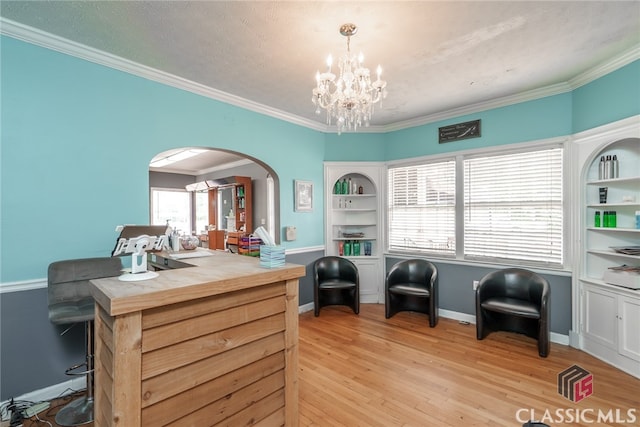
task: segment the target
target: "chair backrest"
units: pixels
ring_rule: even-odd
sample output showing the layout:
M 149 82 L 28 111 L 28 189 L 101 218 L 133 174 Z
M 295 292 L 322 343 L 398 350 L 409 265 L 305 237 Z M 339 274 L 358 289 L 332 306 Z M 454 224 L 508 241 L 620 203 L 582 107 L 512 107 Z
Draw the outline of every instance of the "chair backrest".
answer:
M 528 301 L 540 301 L 549 295 L 550 287 L 546 279 L 531 271 L 520 268 L 509 268 L 492 272 L 484 276 L 479 283 L 478 288 L 478 293 L 481 299 L 483 299 L 494 296 L 508 297 Z
M 410 259 L 401 261 L 392 266 L 388 273 L 386 279 L 388 284 L 401 283 L 414 283 L 418 284 L 422 283 L 427 284 L 435 282 L 437 279 L 437 267 L 432 263 L 423 259 Z
M 59 261 L 51 263 L 48 268 L 48 306 L 51 314 L 52 308 L 63 303 L 78 303 L 87 299 L 92 299 L 89 286 L 90 280 L 94 279 L 117 276 L 121 274 L 122 266 L 121 258 L 115 257 L 101 257 L 99 258 L 94 258 L 67 260 Z
M 358 271 L 356 265 L 348 259 L 335 256 L 327 256 L 317 259 L 314 263 L 314 278 L 318 284 L 325 280 L 340 279 L 349 280 L 355 283 L 358 283 Z

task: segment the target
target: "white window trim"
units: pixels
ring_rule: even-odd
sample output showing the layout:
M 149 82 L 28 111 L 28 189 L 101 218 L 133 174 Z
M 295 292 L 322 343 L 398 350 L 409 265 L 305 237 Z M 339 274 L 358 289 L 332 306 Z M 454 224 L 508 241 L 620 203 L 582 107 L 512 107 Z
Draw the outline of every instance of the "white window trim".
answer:
M 573 195 L 570 187 L 572 182 L 570 178 L 572 171 L 570 143 L 570 137 L 566 136 L 517 143 L 457 151 L 384 162 L 384 176 L 388 177 L 388 169 L 392 167 L 411 166 L 440 161 L 455 159 L 456 163 L 456 224 L 464 224 L 464 179 L 459 179 L 463 171 L 463 158 L 478 157 L 500 154 L 511 154 L 546 148 L 559 147 L 563 148 L 563 223 L 563 265 L 559 267 L 527 265 L 527 269 L 552 272 L 567 272 L 571 271 L 569 267 L 573 265 L 572 253 L 569 249 L 569 242 L 572 242 L 572 225 L 568 222 L 572 199 L 578 195 Z M 516 262 L 512 263 L 501 260 L 477 261 L 464 258 L 464 227 L 457 226 L 456 231 L 456 253 L 455 258 L 435 253 L 415 253 L 419 257 L 426 257 L 435 260 L 463 265 L 501 266 L 522 265 Z M 385 191 L 382 198 L 383 213 L 385 222 L 384 229 L 384 256 L 391 256 L 404 257 L 410 254 L 405 251 L 388 251 L 389 234 L 388 225 L 388 212 L 389 194 Z

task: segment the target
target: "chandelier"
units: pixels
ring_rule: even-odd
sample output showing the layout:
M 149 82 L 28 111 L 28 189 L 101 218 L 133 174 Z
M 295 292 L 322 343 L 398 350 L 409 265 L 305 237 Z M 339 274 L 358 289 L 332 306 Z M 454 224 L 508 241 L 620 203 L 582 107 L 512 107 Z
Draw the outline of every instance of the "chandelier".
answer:
M 337 133 L 341 134 L 344 130 L 355 131 L 364 124 L 365 127 L 369 126 L 374 109 L 374 105 L 386 97 L 386 82 L 380 79 L 382 69 L 378 65 L 377 72 L 377 80 L 372 83 L 369 69 L 363 66 L 363 56 L 361 52 L 358 57 L 352 55 L 350 49 L 350 38 L 358 32 L 355 24 L 348 23 L 341 26 L 339 30 L 342 35 L 347 37 L 347 50 L 345 55 L 341 57 L 338 63 L 339 75 L 336 81 L 336 75 L 332 73 L 332 66 L 333 60 L 330 54 L 327 60 L 328 70 L 323 73 L 317 72 L 316 76 L 317 86 L 313 90 L 313 102 L 316 106 L 316 114 L 320 114 L 322 109 L 326 109 L 327 117 L 327 125 L 331 125 L 332 118 L 336 119 Z

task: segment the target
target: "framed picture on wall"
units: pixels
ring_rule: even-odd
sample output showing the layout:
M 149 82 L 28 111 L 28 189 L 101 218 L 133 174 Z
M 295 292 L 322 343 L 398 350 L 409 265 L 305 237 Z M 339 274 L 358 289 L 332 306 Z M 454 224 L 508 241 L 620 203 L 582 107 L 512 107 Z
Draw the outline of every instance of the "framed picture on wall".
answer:
M 313 209 L 313 183 L 310 181 L 294 180 L 294 188 L 295 210 L 297 212 L 311 212 Z

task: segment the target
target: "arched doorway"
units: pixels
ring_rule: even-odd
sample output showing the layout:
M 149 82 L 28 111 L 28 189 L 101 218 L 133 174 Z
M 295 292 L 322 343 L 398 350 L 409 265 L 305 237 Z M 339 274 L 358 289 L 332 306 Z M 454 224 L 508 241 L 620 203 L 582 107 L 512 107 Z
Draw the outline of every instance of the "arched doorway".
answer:
M 200 234 L 210 223 L 209 212 L 210 199 L 206 196 L 208 190 L 207 186 L 222 184 L 230 177 L 251 177 L 252 193 L 252 229 L 244 231 L 251 233 L 259 226 L 263 226 L 278 244 L 280 240 L 278 231 L 280 226 L 279 211 L 280 200 L 279 195 L 279 178 L 270 166 L 259 160 L 243 153 L 227 150 L 202 147 L 182 147 L 158 153 L 150 162 L 149 170 L 150 204 L 150 222 L 164 224 L 176 211 L 156 210 L 162 202 L 155 196 L 162 194 L 170 200 L 181 198 L 184 202 L 167 202 L 170 204 L 185 203 L 189 205 L 189 217 L 177 220 L 183 232 Z M 226 206 L 217 211 L 228 213 L 232 206 Z M 199 184 L 198 189 L 194 191 L 194 184 Z M 192 191 L 186 190 L 189 184 Z M 216 224 L 225 224 L 217 220 Z M 220 199 L 221 207 L 224 200 Z

